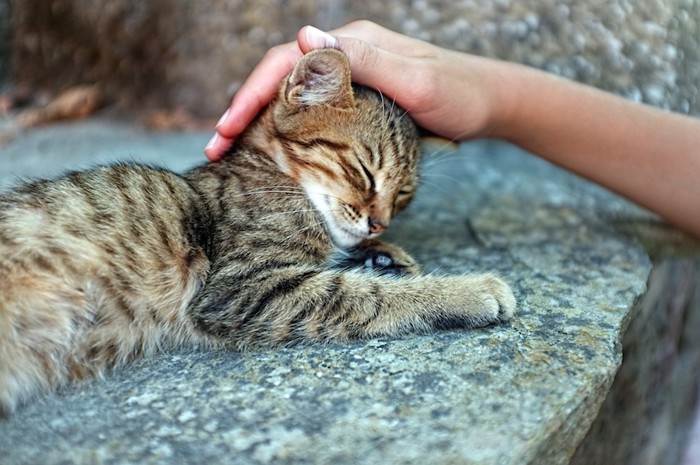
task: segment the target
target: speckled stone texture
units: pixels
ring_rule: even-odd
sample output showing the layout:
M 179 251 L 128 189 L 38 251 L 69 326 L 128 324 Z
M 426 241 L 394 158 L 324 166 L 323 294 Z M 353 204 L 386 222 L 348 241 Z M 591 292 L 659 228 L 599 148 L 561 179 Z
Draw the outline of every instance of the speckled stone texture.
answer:
M 110 100 L 129 105 L 183 106 L 203 116 L 220 115 L 235 90 L 270 46 L 294 39 L 298 29 L 306 23 L 328 29 L 355 19 L 370 19 L 392 29 L 454 49 L 515 61 L 551 71 L 640 101 L 686 113 L 700 115 L 700 0 L 484 0 L 391 0 L 377 1 L 323 0 L 211 0 L 203 3 L 186 0 L 92 0 L 25 0 L 12 2 L 12 68 L 15 81 L 54 91 L 70 85 L 100 82 Z
M 259 352 L 177 352 L 163 355 L 40 399 L 0 423 L 1 464 L 224 464 L 313 463 L 317 464 L 446 463 L 536 465 L 567 464 L 599 412 L 621 363 L 623 336 L 645 293 L 653 263 L 635 229 L 655 223 L 654 217 L 601 189 L 505 144 L 477 142 L 460 146 L 456 154 L 447 155 L 439 146 L 428 146 L 420 195 L 409 209 L 392 227 L 391 238 L 414 254 L 430 273 L 496 271 L 513 284 L 519 303 L 518 315 L 510 324 L 469 331 L 454 331 L 346 344 L 301 347 Z M 209 134 L 150 134 L 126 125 L 93 120 L 71 125 L 52 126 L 19 136 L 0 157 L 0 186 L 7 187 L 17 176 L 50 175 L 68 168 L 129 158 L 164 164 L 180 170 L 202 161 L 201 150 Z M 666 424 L 663 431 L 673 434 L 673 425 Z M 688 283 L 697 295 L 697 280 Z
M 638 304 L 638 311 L 623 338 L 623 364 L 600 412 L 587 437 L 578 448 L 571 465 L 587 465 L 593 463 L 602 463 L 637 465 L 661 465 L 681 463 L 682 445 L 687 438 L 693 419 L 693 402 L 697 394 L 700 369 L 700 347 L 698 336 L 700 325 L 700 261 L 696 252 L 673 256 L 656 256 L 647 291 Z

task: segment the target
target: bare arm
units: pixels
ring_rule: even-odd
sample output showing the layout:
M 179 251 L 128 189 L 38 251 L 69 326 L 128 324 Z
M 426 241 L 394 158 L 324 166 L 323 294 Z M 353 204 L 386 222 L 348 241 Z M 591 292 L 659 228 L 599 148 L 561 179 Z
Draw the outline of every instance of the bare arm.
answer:
M 671 113 L 636 103 L 539 71 L 514 64 L 451 51 L 389 31 L 365 20 L 346 25 L 328 35 L 308 26 L 300 31 L 297 42 L 276 47 L 267 54 L 233 100 L 231 108 L 217 127 L 217 135 L 204 151 L 211 160 L 219 159 L 231 142 L 274 95 L 279 81 L 288 73 L 300 55 L 316 48 L 329 47 L 341 48 L 349 56 L 355 81 L 378 89 L 409 111 L 418 124 L 447 138 L 462 140 L 478 137 L 496 137 L 508 140 L 535 154 L 604 186 L 659 214 L 680 227 L 700 237 L 700 120 Z
M 510 114 L 492 135 L 510 140 L 525 149 L 608 188 L 659 214 L 676 225 L 700 237 L 700 120 L 631 102 L 604 92 L 543 73 L 509 64 L 514 70 L 506 72 L 513 81 L 513 107 Z

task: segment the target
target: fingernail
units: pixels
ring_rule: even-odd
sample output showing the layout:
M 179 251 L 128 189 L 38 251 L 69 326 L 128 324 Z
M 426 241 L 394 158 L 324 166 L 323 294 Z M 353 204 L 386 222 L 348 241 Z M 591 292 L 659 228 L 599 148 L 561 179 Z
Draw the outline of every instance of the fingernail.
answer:
M 204 151 L 205 150 L 206 151 L 212 148 L 218 141 L 220 137 L 218 133 L 215 133 L 205 147 Z
M 307 26 L 305 34 L 308 43 L 312 49 L 327 48 L 335 48 L 337 45 L 337 41 L 334 37 L 327 33 L 313 26 Z
M 216 129 L 217 128 L 224 123 L 228 116 L 230 111 L 230 107 L 229 110 L 228 108 L 222 116 L 221 116 L 216 125 Z

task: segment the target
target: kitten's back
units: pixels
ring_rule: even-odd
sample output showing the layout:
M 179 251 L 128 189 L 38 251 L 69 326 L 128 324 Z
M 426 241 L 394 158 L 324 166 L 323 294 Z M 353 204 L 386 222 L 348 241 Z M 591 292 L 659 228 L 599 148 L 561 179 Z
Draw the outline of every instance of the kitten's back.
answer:
M 94 374 L 106 367 L 149 352 L 173 339 L 189 339 L 193 334 L 191 328 L 183 326 L 186 305 L 202 284 L 209 264 L 201 250 L 191 247 L 196 225 L 187 223 L 194 217 L 193 193 L 185 181 L 171 173 L 136 165 L 121 165 L 72 174 L 57 180 L 32 183 L 0 197 L 0 334 L 0 409 L 11 410 L 18 401 L 33 394 L 32 390 L 43 389 Z

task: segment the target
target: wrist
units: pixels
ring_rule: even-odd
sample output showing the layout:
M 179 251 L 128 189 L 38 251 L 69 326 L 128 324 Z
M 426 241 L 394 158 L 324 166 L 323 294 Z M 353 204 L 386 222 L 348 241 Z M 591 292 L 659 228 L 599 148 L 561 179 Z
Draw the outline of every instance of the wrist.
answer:
M 485 58 L 481 58 L 481 73 L 484 84 L 486 96 L 486 124 L 481 134 L 482 137 L 495 138 L 512 141 L 516 136 L 520 111 L 526 93 L 524 89 L 529 69 L 522 65 Z

